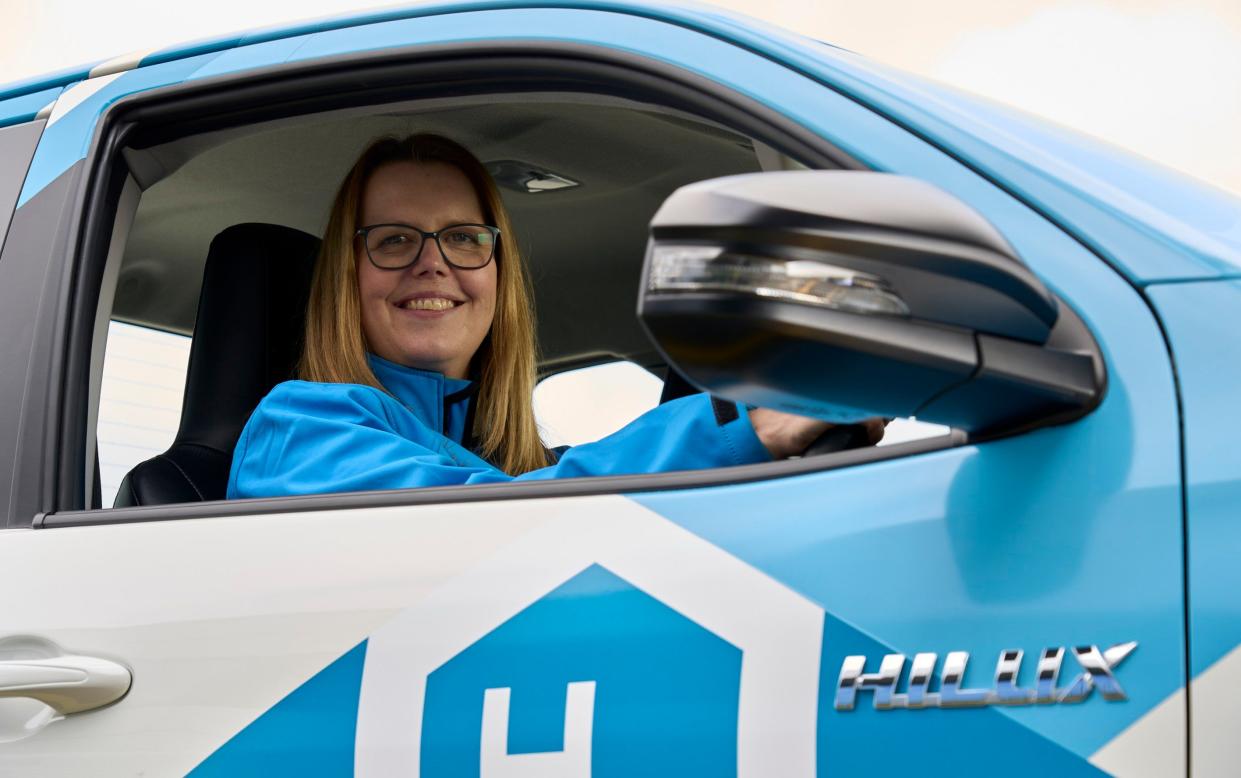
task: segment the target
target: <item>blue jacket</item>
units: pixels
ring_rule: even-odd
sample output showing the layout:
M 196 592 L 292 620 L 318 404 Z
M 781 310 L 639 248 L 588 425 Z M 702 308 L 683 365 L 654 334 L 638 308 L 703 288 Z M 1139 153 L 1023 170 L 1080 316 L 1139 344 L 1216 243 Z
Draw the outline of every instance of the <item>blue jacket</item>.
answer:
M 377 379 L 391 394 L 363 385 L 291 381 L 278 384 L 260 403 L 245 426 L 235 449 L 227 491 L 228 498 L 262 497 L 574 477 L 649 473 L 767 462 L 771 457 L 758 439 L 745 412 L 718 414 L 706 394 L 689 396 L 658 406 L 603 440 L 570 448 L 556 464 L 514 477 L 508 475 L 468 449 L 473 383 L 400 366 L 371 355 L 370 362 Z

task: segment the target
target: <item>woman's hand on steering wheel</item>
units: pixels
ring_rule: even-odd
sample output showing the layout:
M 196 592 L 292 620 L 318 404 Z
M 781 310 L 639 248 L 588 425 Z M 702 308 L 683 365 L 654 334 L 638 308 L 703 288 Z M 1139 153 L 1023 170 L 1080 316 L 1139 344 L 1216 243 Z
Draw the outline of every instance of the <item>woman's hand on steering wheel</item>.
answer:
M 749 412 L 752 425 L 760 440 L 775 460 L 801 455 L 826 432 L 836 426 L 824 421 L 757 407 Z M 883 437 L 886 420 L 881 418 L 871 418 L 858 423 L 866 431 L 867 445 L 874 445 Z
M 755 408 L 749 412 L 752 425 L 759 439 L 774 459 L 782 459 L 801 454 L 809 445 L 833 425 L 824 421 L 763 408 Z

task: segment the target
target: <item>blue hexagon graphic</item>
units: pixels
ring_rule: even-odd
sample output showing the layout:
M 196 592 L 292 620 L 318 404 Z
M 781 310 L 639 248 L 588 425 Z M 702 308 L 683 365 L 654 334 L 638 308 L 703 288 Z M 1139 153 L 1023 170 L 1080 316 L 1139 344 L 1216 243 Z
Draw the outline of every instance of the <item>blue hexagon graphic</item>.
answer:
M 428 675 L 422 722 L 421 775 L 425 778 L 482 776 L 484 708 L 503 701 L 503 709 L 489 711 L 490 722 L 500 722 L 505 749 L 494 772 L 505 775 L 538 774 L 539 770 L 498 769 L 536 753 L 552 759 L 573 757 L 596 778 L 631 776 L 736 775 L 738 708 L 742 651 L 599 565 L 594 564 L 521 611 Z M 566 732 L 585 726 L 587 742 L 566 743 Z

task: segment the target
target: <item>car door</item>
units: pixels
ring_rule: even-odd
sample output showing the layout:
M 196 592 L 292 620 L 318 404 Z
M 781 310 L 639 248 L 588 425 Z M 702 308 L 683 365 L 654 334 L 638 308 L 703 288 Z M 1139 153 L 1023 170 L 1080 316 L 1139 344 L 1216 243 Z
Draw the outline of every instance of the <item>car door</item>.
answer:
M 512 9 L 463 11 L 440 9 L 152 61 L 141 69 L 76 85 L 38 147 L 0 263 L 0 302 L 24 327 L 3 349 L 3 373 L 6 530 L 0 536 L 0 566 L 5 584 L 4 662 L 52 660 L 81 673 L 85 657 L 132 673 L 128 694 L 106 708 L 60 713 L 27 697 L 1 698 L 0 771 L 17 774 L 195 774 L 648 775 L 810 775 L 901 771 L 1171 774 L 1185 770 L 1182 529 L 1178 426 L 1171 368 L 1158 324 L 1134 288 L 1067 233 L 945 151 L 752 46 L 754 31 L 687 12 Z M 65 401 L 90 369 L 70 348 L 73 290 L 98 286 L 101 274 L 74 241 L 97 215 L 88 176 L 109 149 L 92 141 L 111 104 L 127 95 L 211 77 L 214 89 L 244 88 L 249 67 L 262 76 L 339 59 L 511 45 L 542 53 L 620 57 L 692 83 L 705 96 L 744 95 L 794 128 L 804 144 L 842 151 L 859 165 L 921 178 L 960 198 L 992 222 L 1033 270 L 1085 321 L 1105 355 L 1109 387 L 1097 410 L 1075 422 L 965 446 L 953 438 L 849 456 L 668 476 L 100 511 L 85 510 L 80 462 L 63 443 L 88 414 Z M 962 686 L 989 688 L 1000 652 L 1024 652 L 1016 684 L 1033 687 L 1035 654 L 1065 647 L 1059 683 L 1085 694 L 1077 704 L 878 710 L 865 692 L 850 710 L 835 705 L 841 666 L 855 656 L 873 673 L 887 654 L 903 655 L 969 653 Z M 1092 694 L 1070 648 L 1135 643 L 1136 649 L 1109 664 L 1124 696 Z

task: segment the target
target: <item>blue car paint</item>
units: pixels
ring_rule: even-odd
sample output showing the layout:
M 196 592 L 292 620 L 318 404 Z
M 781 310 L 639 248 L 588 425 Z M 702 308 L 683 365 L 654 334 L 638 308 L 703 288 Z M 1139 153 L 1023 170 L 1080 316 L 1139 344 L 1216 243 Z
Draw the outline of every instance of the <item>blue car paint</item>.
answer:
M 471 11 L 506 9 L 556 8 L 611 11 L 672 22 L 688 28 L 710 33 L 717 26 L 741 32 L 764 26 L 771 33 L 779 29 L 708 5 L 688 2 L 672 5 L 652 3 L 581 0 L 548 0 L 534 4 L 526 0 L 475 0 L 464 2 L 427 3 L 415 7 L 328 16 L 318 20 L 278 25 L 178 44 L 147 54 L 137 64 L 142 67 L 259 44 L 300 37 L 320 32 L 377 24 L 396 20 L 418 18 Z M 64 86 L 88 78 L 90 71 L 105 61 L 101 60 L 38 76 L 0 85 L 0 100 L 55 86 Z
M 415 6 L 325 17 L 321 19 L 289 25 L 280 25 L 173 46 L 150 54 L 141 61 L 143 65 L 168 61 L 186 56 L 212 52 L 280 39 L 381 24 L 394 21 L 416 19 L 478 11 L 556 9 L 612 12 L 666 22 L 732 41 L 735 34 L 751 35 L 758 29 L 771 37 L 788 34 L 774 26 L 706 4 L 687 2 L 671 4 L 622 0 L 547 0 L 535 3 L 525 0 L 467 0 L 463 2 L 433 2 Z
M 54 102 L 63 90 L 58 86 L 8 99 L 0 99 L 0 127 L 27 122 L 34 119 L 41 110 Z
M 89 65 L 77 66 L 52 73 L 8 83 L 0 84 L 0 100 L 9 100 L 52 89 L 61 89 L 68 85 L 88 78 L 90 70 L 99 63 L 93 63 Z
M 1218 281 L 1152 286 L 1146 292 L 1156 307 L 1173 345 L 1182 398 L 1185 449 L 1190 621 L 1191 674 L 1196 677 L 1241 643 L 1241 466 L 1241 448 L 1237 442 L 1237 392 L 1241 377 L 1241 281 Z M 1231 333 L 1224 337 L 1203 338 L 1207 332 Z
M 357 703 L 365 660 L 367 643 L 363 641 L 330 664 L 217 749 L 187 774 L 192 778 L 270 778 L 274 776 L 353 776 Z

